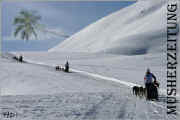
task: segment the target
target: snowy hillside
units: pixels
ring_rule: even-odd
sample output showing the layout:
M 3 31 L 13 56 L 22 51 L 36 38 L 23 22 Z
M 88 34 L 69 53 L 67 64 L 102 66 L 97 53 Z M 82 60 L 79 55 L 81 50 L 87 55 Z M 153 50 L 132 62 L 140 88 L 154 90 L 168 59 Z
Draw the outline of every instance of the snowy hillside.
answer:
M 166 115 L 166 106 L 165 97 L 162 90 L 166 84 L 163 80 L 161 73 L 162 67 L 163 64 L 159 58 L 159 54 L 147 55 L 126 56 L 122 55 L 100 54 L 69 53 L 53 52 L 22 52 L 17 54 L 23 54 L 25 60 L 26 60 L 32 63 L 19 63 L 9 58 L 8 54 L 0 60 L 0 70 L 1 74 L 0 78 L 1 88 L 1 101 L 0 106 L 3 111 L 13 111 L 17 112 L 17 119 L 30 120 L 54 120 L 65 119 L 78 120 L 76 119 L 85 120 L 97 120 L 101 119 L 108 120 L 128 120 L 132 119 L 143 120 L 163 120 L 174 119 L 175 117 Z M 155 102 L 146 101 L 145 98 L 140 99 L 132 94 L 132 90 L 127 83 L 143 84 L 144 73 L 147 65 L 151 65 L 151 69 L 161 83 L 159 91 L 160 95 L 159 101 Z M 70 56 L 70 68 L 73 69 L 83 71 L 81 72 L 77 71 L 69 73 L 65 73 L 61 71 L 55 71 L 54 65 L 63 65 L 66 59 L 67 55 Z M 127 84 L 121 84 L 110 80 L 115 79 Z M 94 75 L 101 75 L 102 77 L 97 77 Z M 138 111 L 142 111 L 143 108 L 143 112 L 136 112 Z M 87 73 L 93 73 L 91 74 L 85 74 Z
M 158 52 L 162 49 L 162 44 L 165 36 L 166 30 L 165 32 L 166 22 L 166 12 L 165 14 L 166 6 L 164 0 L 151 0 L 147 1 L 140 1 L 130 6 L 120 10 L 110 15 L 105 17 L 94 23 L 88 26 L 79 32 L 75 34 L 55 47 L 48 51 L 52 51 L 87 52 L 102 52 L 120 54 L 129 54 L 127 55 L 136 54 L 140 54 Z
M 2 112 L 12 111 L 18 115 L 12 120 L 70 120 L 157 120 L 175 120 L 176 116 L 167 115 L 166 89 L 167 81 L 165 81 L 166 77 L 166 56 L 161 52 L 166 35 L 166 15 L 165 11 L 166 7 L 164 0 L 141 0 L 132 5 L 103 18 L 96 22 L 88 26 L 82 30 L 55 47 L 49 50 L 51 52 L 23 52 L 3 53 L 3 55 L 0 59 L 0 81 L 1 103 L 0 101 L 1 114 L 0 118 L 4 117 Z M 132 86 L 137 85 L 144 86 L 144 76 L 147 69 L 149 67 L 156 77 L 161 86 L 158 88 L 159 100 L 155 101 L 146 101 L 145 97 L 138 97 L 132 94 Z M 70 67 L 70 72 L 58 71 L 55 70 L 55 66 L 64 66 L 64 65 L 68 59 Z M 22 55 L 26 62 L 19 62 L 13 59 L 13 55 L 17 56 Z M 180 106 L 177 109 L 178 116 L 180 112 Z M 177 102 L 179 103 L 179 94 L 177 94 L 178 98 Z
M 56 94 L 64 92 L 100 92 L 117 91 L 118 88 L 119 90 L 119 86 L 112 86 L 112 82 L 103 83 L 97 79 L 93 79 L 89 77 L 79 74 L 73 73 L 69 74 L 62 72 L 55 71 L 54 67 L 52 64 L 46 65 L 26 64 L 17 63 L 16 61 L 9 59 L 0 58 L 0 66 L 1 66 L 0 70 L 1 76 L 0 75 L 0 80 L 1 90 L 0 88 L 1 95 L 16 95 L 39 94 Z M 46 56 L 42 55 L 44 59 L 48 59 L 47 56 L 44 58 Z M 41 55 L 39 53 L 39 55 L 37 57 Z M 33 55 L 34 57 L 37 55 Z M 37 58 L 36 61 L 38 61 Z

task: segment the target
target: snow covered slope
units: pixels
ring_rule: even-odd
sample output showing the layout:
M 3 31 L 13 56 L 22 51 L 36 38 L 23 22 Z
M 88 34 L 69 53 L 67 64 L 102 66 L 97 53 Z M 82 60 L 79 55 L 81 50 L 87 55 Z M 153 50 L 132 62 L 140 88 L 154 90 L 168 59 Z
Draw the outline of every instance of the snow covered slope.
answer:
M 53 65 L 63 65 L 66 59 L 67 53 L 55 52 L 34 52 L 22 53 L 25 59 L 23 60 L 34 61 L 34 64 L 26 63 L 19 63 L 11 59 L 12 54 L 3 54 L 3 58 L 0 58 L 0 74 L 1 98 L 0 107 L 3 112 L 11 111 L 18 115 L 11 120 L 78 120 L 128 120 L 132 120 L 130 119 L 139 120 L 174 120 L 175 116 L 167 116 L 166 111 L 166 104 L 165 100 L 166 98 L 160 91 L 160 100 L 157 102 L 146 101 L 145 98 L 140 99 L 137 97 L 132 95 L 132 89 L 124 85 L 109 81 L 103 80 L 93 76 L 80 74 L 79 72 L 65 73 L 61 71 L 55 71 Z M 150 55 L 151 54 L 129 56 L 105 54 L 71 53 L 67 56 L 71 56 L 70 63 L 70 68 L 78 69 L 82 71 L 88 71 L 88 72 L 116 78 L 125 82 L 131 82 L 141 84 L 143 84 L 143 79 L 145 70 L 144 68 L 147 64 L 151 64 L 151 69 L 161 83 L 160 88 L 164 88 L 165 84 L 164 79 L 161 79 L 161 66 L 163 65 L 159 57 L 161 55 L 156 54 Z M 42 65 L 39 65 L 40 62 L 46 64 Z M 21 53 L 15 53 L 19 55 Z M 3 120 L 8 120 L 4 118 Z
M 29 63 L 23 64 L 19 63 L 9 58 L 10 55 L 3 55 L 3 59 L 1 57 L 0 60 L 0 90 L 0 94 L 3 95 L 27 95 L 32 94 L 30 95 L 49 94 L 56 94 L 64 92 L 104 92 L 115 91 L 119 91 L 120 88 L 119 85 L 112 85 L 115 83 L 109 82 L 102 82 L 102 80 L 98 80 L 98 79 L 75 73 L 67 74 L 67 73 L 55 71 L 55 70 L 53 66 L 32 64 L 27 64 Z M 49 56 L 45 56 L 47 57 L 43 59 L 45 59 Z M 27 58 L 26 56 L 25 59 Z
M 88 26 L 79 32 L 75 34 L 55 47 L 48 51 L 52 51 L 87 52 L 102 52 L 118 54 L 124 54 L 128 55 L 141 54 L 157 52 L 161 51 L 162 47 L 163 41 L 166 36 L 166 15 L 165 10 L 166 12 L 166 6 L 164 0 L 152 0 L 146 1 L 142 0 L 130 6 L 120 10 L 110 15 L 105 17 L 94 23 Z

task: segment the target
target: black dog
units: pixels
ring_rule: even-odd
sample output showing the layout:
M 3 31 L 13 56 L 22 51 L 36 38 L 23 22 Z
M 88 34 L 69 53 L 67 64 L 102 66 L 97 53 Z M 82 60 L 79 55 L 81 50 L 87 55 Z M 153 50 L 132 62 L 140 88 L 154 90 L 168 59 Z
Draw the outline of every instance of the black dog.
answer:
M 57 71 L 61 70 L 61 67 L 60 66 L 56 66 L 55 68 Z
M 139 95 L 139 87 L 137 86 L 133 86 L 132 90 L 133 88 L 133 95 L 137 95 L 135 96 Z
M 139 96 L 142 96 L 140 97 L 144 96 L 144 89 L 141 85 L 141 87 L 139 87 Z

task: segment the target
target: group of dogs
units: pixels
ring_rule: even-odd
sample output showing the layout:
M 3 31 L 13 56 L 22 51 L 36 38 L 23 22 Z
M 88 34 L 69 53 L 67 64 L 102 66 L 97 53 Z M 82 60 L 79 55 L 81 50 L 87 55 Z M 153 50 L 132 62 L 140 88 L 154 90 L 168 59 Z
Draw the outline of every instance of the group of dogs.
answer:
M 133 86 L 132 91 L 133 91 L 133 95 L 139 96 L 140 98 L 144 97 L 148 100 L 158 100 L 158 90 L 156 89 L 160 86 L 157 86 L 153 84 L 152 84 L 149 89 L 149 94 L 147 90 L 147 89 L 141 86 Z
M 55 70 L 58 71 L 65 71 L 65 68 L 61 66 L 55 66 Z
M 19 57 L 15 56 L 13 56 L 13 59 L 19 62 L 26 62 L 23 60 L 23 56 L 21 54 Z
M 133 86 L 132 91 L 133 91 L 133 95 L 135 95 L 141 97 L 146 97 L 147 95 L 146 88 L 145 88 L 141 86 Z

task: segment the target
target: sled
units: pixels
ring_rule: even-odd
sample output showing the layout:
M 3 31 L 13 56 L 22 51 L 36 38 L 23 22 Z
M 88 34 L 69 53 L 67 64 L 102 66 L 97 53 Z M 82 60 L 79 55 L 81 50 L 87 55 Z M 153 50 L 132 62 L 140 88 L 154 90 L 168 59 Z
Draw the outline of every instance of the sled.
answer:
M 150 86 L 150 93 L 149 97 L 151 97 L 148 99 L 153 100 L 158 100 L 158 90 L 157 86 L 155 86 L 154 84 Z

